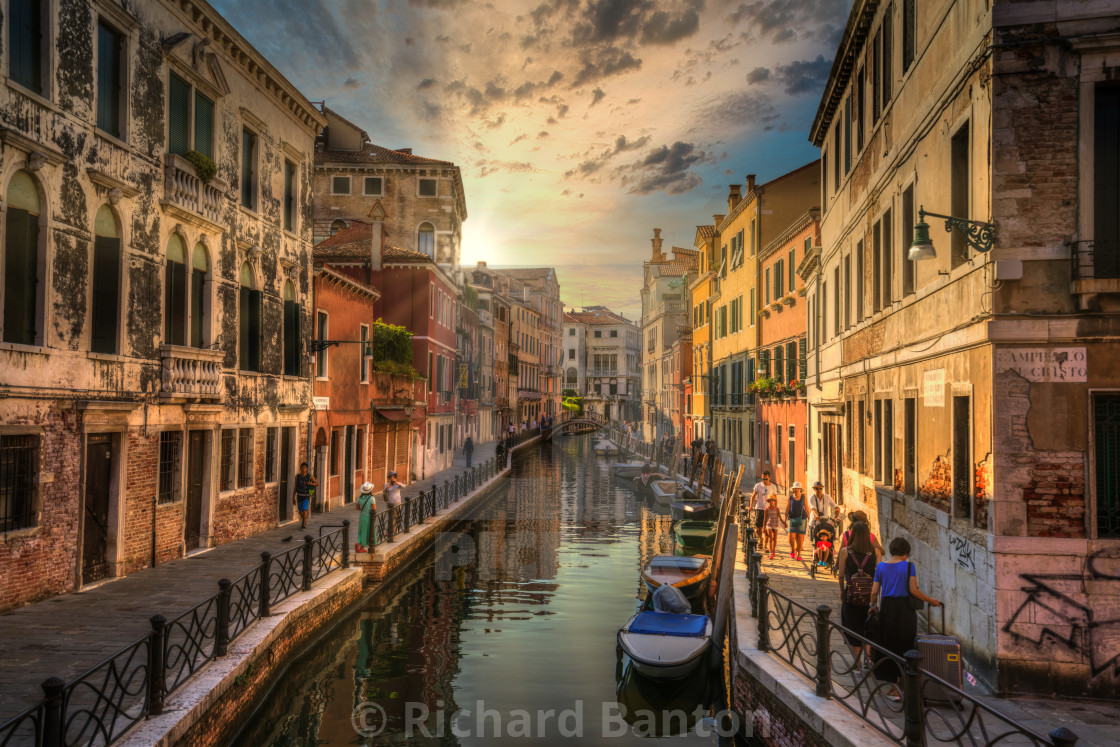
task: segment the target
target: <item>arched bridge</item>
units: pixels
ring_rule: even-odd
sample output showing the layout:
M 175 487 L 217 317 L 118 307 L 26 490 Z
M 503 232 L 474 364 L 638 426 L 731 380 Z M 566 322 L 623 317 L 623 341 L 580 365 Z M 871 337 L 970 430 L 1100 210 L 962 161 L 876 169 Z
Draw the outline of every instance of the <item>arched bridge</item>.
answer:
M 547 440 L 552 438 L 554 434 L 562 431 L 574 429 L 579 426 L 586 427 L 591 426 L 597 428 L 608 425 L 608 421 L 604 417 L 592 414 L 573 417 L 564 421 L 557 423 L 542 432 L 542 440 Z

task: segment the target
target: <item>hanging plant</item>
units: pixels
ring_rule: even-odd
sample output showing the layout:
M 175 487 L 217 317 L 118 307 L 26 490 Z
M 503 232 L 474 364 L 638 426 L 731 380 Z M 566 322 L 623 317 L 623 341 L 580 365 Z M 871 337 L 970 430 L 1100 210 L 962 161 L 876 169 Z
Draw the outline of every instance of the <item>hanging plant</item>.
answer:
M 217 164 L 208 156 L 196 150 L 189 150 L 182 154 L 182 157 L 193 165 L 197 175 L 204 184 L 208 184 L 217 175 Z

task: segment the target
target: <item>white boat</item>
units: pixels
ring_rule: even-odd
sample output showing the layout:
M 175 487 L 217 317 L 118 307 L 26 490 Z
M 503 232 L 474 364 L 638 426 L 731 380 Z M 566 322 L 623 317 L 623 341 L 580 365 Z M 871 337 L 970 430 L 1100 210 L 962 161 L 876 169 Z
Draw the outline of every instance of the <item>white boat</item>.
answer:
M 649 486 L 653 498 L 659 503 L 666 505 L 670 504 L 677 499 L 677 483 L 669 479 L 651 481 Z
M 704 654 L 710 646 L 712 631 L 712 619 L 706 615 L 648 612 L 637 612 L 618 633 L 618 643 L 642 675 L 655 679 L 677 679 L 687 676 L 705 659 Z
M 617 453 L 617 448 L 609 440 L 603 439 L 598 442 L 595 446 L 595 451 L 600 454 L 607 455 Z
M 619 463 L 612 466 L 612 472 L 614 476 L 625 479 L 632 479 L 642 474 L 642 470 L 645 465 L 641 463 Z

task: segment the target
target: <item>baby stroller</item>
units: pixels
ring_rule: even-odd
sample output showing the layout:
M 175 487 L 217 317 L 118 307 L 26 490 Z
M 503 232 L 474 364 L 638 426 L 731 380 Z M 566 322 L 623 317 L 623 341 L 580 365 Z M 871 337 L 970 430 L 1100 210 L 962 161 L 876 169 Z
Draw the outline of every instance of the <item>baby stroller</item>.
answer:
M 838 544 L 840 533 L 838 521 L 834 519 L 825 519 L 817 522 L 814 526 L 812 532 L 814 552 L 813 560 L 810 564 L 810 574 L 814 579 L 818 570 L 828 571 L 834 578 L 837 574 L 836 560 L 839 550 Z M 819 567 L 818 562 L 825 562 L 824 568 Z

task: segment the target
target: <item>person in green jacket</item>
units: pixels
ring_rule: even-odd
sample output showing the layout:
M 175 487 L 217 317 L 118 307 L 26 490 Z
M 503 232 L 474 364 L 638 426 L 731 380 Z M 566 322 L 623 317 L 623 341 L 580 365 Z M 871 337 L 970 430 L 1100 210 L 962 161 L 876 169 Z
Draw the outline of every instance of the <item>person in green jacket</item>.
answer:
M 366 482 L 361 487 L 361 493 L 356 502 L 356 506 L 360 514 L 356 552 L 368 552 L 371 540 L 376 541 L 373 535 L 373 515 L 376 510 L 375 500 L 373 495 L 374 487 L 372 483 Z

